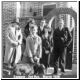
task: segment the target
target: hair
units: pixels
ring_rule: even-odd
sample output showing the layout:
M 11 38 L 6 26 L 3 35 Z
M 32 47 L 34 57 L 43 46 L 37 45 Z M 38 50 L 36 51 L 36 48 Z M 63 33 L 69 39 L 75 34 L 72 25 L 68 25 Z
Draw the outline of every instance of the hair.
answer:
M 35 20 L 32 18 L 31 17 L 28 21 L 28 23 L 35 23 Z
M 13 24 L 21 25 L 17 22 L 13 21 L 13 22 L 10 23 Z
M 37 28 L 38 28 L 36 24 L 29 24 L 36 27 Z M 31 27 L 32 26 L 28 27 L 31 28 Z
M 28 31 L 30 26 L 29 25 L 30 23 L 33 24 L 33 20 L 35 19 L 31 19 L 31 21 L 30 19 L 25 27 L 25 30 L 28 29 Z

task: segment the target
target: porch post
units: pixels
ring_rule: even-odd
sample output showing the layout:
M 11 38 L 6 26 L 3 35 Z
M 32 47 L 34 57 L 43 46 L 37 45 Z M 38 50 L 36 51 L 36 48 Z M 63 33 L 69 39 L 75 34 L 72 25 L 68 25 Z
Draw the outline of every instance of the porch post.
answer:
M 20 7 L 20 2 L 16 2 L 16 21 L 19 22 L 20 15 L 20 11 L 21 5 Z

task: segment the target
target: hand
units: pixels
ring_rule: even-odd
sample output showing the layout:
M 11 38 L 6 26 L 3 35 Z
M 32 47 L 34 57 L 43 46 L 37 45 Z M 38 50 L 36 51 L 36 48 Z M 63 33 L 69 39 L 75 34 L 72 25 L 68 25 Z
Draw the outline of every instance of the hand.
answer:
M 61 37 L 61 40 L 64 41 L 64 39 L 65 38 Z
M 34 62 L 33 58 L 30 58 L 31 63 L 35 63 Z
M 47 50 L 44 52 L 47 54 L 49 54 L 49 51 Z
M 18 44 L 20 43 L 16 42 L 16 46 L 20 45 Z
M 39 63 L 40 58 L 39 60 L 39 58 L 35 56 L 34 59 L 35 62 Z

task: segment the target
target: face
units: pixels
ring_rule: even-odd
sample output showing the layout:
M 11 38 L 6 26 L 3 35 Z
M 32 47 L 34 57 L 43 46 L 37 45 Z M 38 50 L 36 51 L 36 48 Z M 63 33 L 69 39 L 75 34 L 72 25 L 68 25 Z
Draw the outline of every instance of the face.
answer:
M 15 27 L 15 24 L 13 23 L 10 25 L 13 27 Z
M 33 21 L 31 22 L 35 24 L 35 20 L 31 20 Z
M 37 27 L 32 27 L 31 25 L 30 29 L 30 33 L 33 35 L 35 35 L 37 32 Z
M 20 28 L 19 25 L 15 24 L 16 31 L 17 30 L 21 29 Z
M 42 22 L 41 20 L 40 26 L 43 26 L 41 27 L 45 26 L 46 23 L 44 19 Z
M 64 22 L 65 21 L 61 20 L 59 22 L 59 29 L 62 29 L 64 26 Z
M 17 23 L 12 23 L 11 26 L 17 29 L 21 28 L 18 26 L 20 25 L 15 24 Z

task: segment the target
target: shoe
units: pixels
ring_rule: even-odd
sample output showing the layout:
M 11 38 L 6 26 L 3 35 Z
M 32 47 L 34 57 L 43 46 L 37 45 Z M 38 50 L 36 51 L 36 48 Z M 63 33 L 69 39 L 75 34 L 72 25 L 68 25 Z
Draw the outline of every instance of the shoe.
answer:
M 64 72 L 61 72 L 61 75 L 64 75 L 65 74 L 65 70 Z
M 56 72 L 54 72 L 53 75 L 58 75 L 58 73 Z
M 45 68 L 44 73 L 47 74 L 47 68 Z
M 64 69 L 62 69 L 61 72 L 65 73 Z

